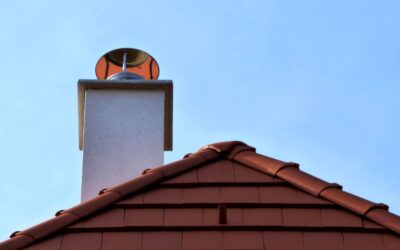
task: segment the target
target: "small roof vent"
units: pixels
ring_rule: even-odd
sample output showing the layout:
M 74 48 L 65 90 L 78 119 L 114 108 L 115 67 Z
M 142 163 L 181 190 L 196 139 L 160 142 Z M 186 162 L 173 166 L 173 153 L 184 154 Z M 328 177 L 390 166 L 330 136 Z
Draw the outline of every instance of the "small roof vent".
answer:
M 108 52 L 101 57 L 98 61 L 96 65 L 96 75 L 99 80 L 154 80 L 158 79 L 159 73 L 159 67 L 157 62 L 152 56 L 145 52 L 137 49 L 131 48 L 120 48 Z

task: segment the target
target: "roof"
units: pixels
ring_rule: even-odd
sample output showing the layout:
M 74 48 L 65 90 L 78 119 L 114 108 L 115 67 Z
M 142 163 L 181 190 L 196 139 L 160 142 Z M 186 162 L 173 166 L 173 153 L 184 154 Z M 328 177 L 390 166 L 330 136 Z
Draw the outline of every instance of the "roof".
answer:
M 13 234 L 9 240 L 0 243 L 0 250 L 23 249 L 55 249 L 59 250 L 80 249 L 105 250 L 112 249 L 164 250 L 173 249 L 189 250 L 220 249 L 373 249 L 400 249 L 400 217 L 389 212 L 386 205 L 369 201 L 344 191 L 340 185 L 326 182 L 300 170 L 297 163 L 281 161 L 256 153 L 255 149 L 241 142 L 233 141 L 213 144 L 203 147 L 196 153 L 187 155 L 181 160 L 156 168 L 144 171 L 143 175 L 117 186 L 101 190 L 97 197 L 69 209 L 57 212 L 55 217 L 38 225 Z

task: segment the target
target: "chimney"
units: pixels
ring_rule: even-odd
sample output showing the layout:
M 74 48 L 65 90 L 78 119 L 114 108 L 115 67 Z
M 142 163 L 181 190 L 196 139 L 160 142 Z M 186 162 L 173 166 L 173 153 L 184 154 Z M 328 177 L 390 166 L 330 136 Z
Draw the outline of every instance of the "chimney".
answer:
M 168 80 L 157 80 L 159 73 L 159 67 L 154 58 L 144 51 L 134 49 L 124 48 L 111 51 L 102 56 L 96 64 L 96 75 L 99 80 L 78 80 L 79 131 L 79 146 L 83 153 L 83 166 L 81 200 L 85 201 L 96 196 L 100 190 L 121 183 L 141 174 L 147 168 L 163 165 L 163 152 L 172 150 L 172 104 L 173 82 Z

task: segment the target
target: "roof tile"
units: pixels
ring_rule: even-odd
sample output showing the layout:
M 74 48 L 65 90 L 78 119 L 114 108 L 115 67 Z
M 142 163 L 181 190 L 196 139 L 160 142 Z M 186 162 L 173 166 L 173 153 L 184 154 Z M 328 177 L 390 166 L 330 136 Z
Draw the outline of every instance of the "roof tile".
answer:
M 189 232 L 183 232 L 183 250 L 222 250 L 222 232 L 216 231 L 194 232 Z
M 58 236 L 50 238 L 39 242 L 38 243 L 26 248 L 26 250 L 59 250 L 61 246 L 61 235 Z
M 98 210 L 102 209 L 110 204 L 114 203 L 120 199 L 121 195 L 116 193 L 111 192 L 107 192 L 100 195 L 92 199 L 82 203 L 76 206 L 64 211 L 62 214 L 72 214 L 82 218 L 83 217 L 98 211 Z M 58 224 L 60 223 L 51 222 L 54 224 Z
M 256 152 L 256 149 L 253 147 L 246 145 L 247 146 L 241 145 L 237 145 L 231 149 L 230 153 L 224 155 L 226 159 L 233 160 L 236 156 L 236 155 L 244 151 L 247 151 Z
M 228 182 L 235 182 L 235 175 L 233 163 L 232 161 L 224 160 L 218 160 L 218 161 L 207 164 L 199 168 L 198 169 L 198 181 L 199 183 Z
M 188 157 L 162 166 L 157 168 L 155 168 L 149 171 L 151 173 L 155 173 L 160 172 L 165 177 L 173 177 L 176 175 L 203 164 L 207 162 L 211 161 L 219 157 L 219 154 L 212 150 L 201 150 L 203 151 L 192 154 Z
M 334 185 L 317 178 L 299 170 L 295 168 L 286 168 L 282 170 L 277 174 L 280 178 L 281 178 L 290 183 L 298 187 L 311 193 L 315 196 L 318 196 L 322 190 L 326 189 L 326 188 L 331 186 Z
M 284 162 L 279 160 L 262 155 L 256 154 L 254 152 L 248 151 L 242 151 L 233 158 L 236 161 L 248 166 L 250 166 L 262 172 L 267 173 L 273 176 L 275 176 L 287 163 Z
M 224 232 L 223 233 L 223 249 L 238 250 L 253 250 L 264 249 L 263 242 L 262 232 L 256 231 L 226 231 Z
M 142 194 L 136 194 L 138 195 L 134 195 L 126 198 L 116 203 L 117 204 L 143 204 L 144 202 L 144 195 Z
M 182 189 L 180 188 L 157 188 L 145 193 L 144 196 L 144 203 L 147 204 L 154 204 L 164 203 L 181 204 L 182 202 Z
M 125 211 L 124 226 L 161 226 L 163 225 L 164 217 L 164 213 L 163 209 L 149 208 L 145 209 L 126 209 Z
M 384 229 L 384 227 L 383 227 L 380 225 L 379 225 L 376 223 L 368 219 L 363 219 L 363 226 L 364 228 L 375 229 Z
M 318 248 L 322 238 L 332 246 L 338 243 L 335 238 L 339 232 L 313 232 L 322 228 L 335 231 L 341 226 L 347 237 L 347 248 L 361 247 L 353 242 L 354 234 L 347 232 L 352 230 L 376 237 L 380 235 L 371 232 L 387 232 L 388 228 L 400 234 L 400 217 L 388 212 L 383 205 L 370 202 L 342 191 L 339 185 L 326 182 L 300 171 L 297 164 L 284 162 L 254 153 L 254 149 L 236 141 L 212 145 L 177 162 L 147 171 L 144 175 L 122 184 L 105 190 L 102 194 L 91 200 L 63 212 L 58 216 L 41 224 L 16 234 L 13 238 L 0 244 L 0 250 L 11 250 L 20 249 L 36 241 L 40 245 L 40 240 L 52 235 L 66 235 L 61 244 L 64 248 L 75 248 L 72 243 L 68 246 L 69 237 L 83 237 L 97 235 L 89 247 L 98 248 L 98 236 L 102 233 L 87 233 L 91 231 L 104 230 L 103 245 L 106 249 L 106 244 L 118 246 L 117 242 L 130 241 L 115 238 L 110 230 L 116 230 L 115 235 L 124 234 L 123 230 L 133 230 L 132 227 L 151 226 L 164 226 L 166 231 L 173 230 L 175 226 L 206 226 L 200 230 L 206 230 L 208 226 L 219 227 L 223 232 L 223 247 L 244 248 L 263 249 L 258 232 L 248 231 L 255 228 L 249 226 L 278 226 L 279 232 L 264 232 L 265 249 L 287 249 L 299 247 L 309 249 Z M 182 232 L 144 232 L 143 237 L 143 250 L 152 249 L 182 249 Z M 217 205 L 227 205 L 227 224 L 219 224 L 219 215 Z M 382 236 L 388 249 L 398 243 L 388 236 Z M 283 230 L 293 230 L 295 226 L 308 227 L 306 232 L 287 232 Z M 174 184 L 172 189 L 158 183 Z M 242 237 L 228 241 L 233 234 Z M 124 225 L 121 225 L 122 214 L 126 215 Z M 380 245 L 379 241 L 372 241 L 371 246 Z M 284 237 L 281 242 L 269 240 Z M 155 228 L 147 227 L 142 230 L 152 230 Z M 306 243 L 303 247 L 302 234 Z M 359 221 L 365 215 L 363 224 Z M 199 174 L 203 168 L 203 177 Z M 348 209 L 342 211 L 339 206 Z M 259 182 L 266 182 L 257 187 Z M 137 239 L 134 244 L 141 244 Z M 231 229 L 247 231 L 231 231 Z M 206 247 L 214 248 L 211 244 Z M 203 178 L 203 182 L 196 181 Z M 193 233 L 206 233 L 201 231 Z M 126 213 L 112 211 L 122 211 Z
M 227 154 L 236 147 L 239 146 L 245 147 L 249 149 L 252 149 L 252 147 L 250 147 L 246 144 L 240 141 L 227 141 L 223 142 L 220 142 L 207 145 L 201 148 L 199 151 L 201 151 L 205 149 L 211 149 L 215 151 L 220 153 Z
M 124 214 L 124 210 L 122 209 L 113 209 L 101 213 L 86 220 L 85 222 L 85 226 L 86 228 L 95 227 L 121 227 L 123 226 Z
M 0 249 L 3 250 L 11 250 L 20 249 L 23 247 L 27 246 L 33 242 L 34 242 L 34 239 L 31 237 L 26 235 L 20 234 L 16 236 L 9 239 L 5 241 L 0 243 Z
M 304 192 L 300 190 L 296 190 L 298 191 L 299 202 L 305 204 L 333 204 L 333 203 L 322 198 L 313 196 Z
M 385 250 L 385 248 L 382 234 L 378 234 L 370 233 L 369 234 L 363 233 L 355 233 L 345 232 L 344 234 L 343 232 L 344 239 L 345 249 L 348 250 Z
M 191 183 L 197 183 L 197 178 L 198 180 L 197 173 L 197 168 L 196 170 L 192 170 L 188 172 L 184 173 L 173 178 L 167 180 L 161 183 L 174 184 Z
M 143 232 L 142 250 L 182 250 L 182 232 Z
M 385 250 L 399 250 L 400 248 L 400 238 L 397 236 L 390 234 L 384 234 L 383 237 L 384 242 L 385 246 Z
M 282 208 L 283 221 L 285 226 L 303 226 L 308 227 L 317 226 L 317 227 L 322 225 L 321 216 L 321 209 L 305 208 Z
M 374 203 L 356 196 L 338 189 L 334 188 L 330 188 L 323 191 L 321 194 L 322 197 L 334 202 L 335 203 L 363 215 L 368 211 L 376 204 Z
M 302 233 L 300 232 L 271 231 L 264 231 L 263 234 L 264 241 L 265 247 L 266 250 L 304 250 L 303 245 Z
M 105 190 L 105 194 L 110 192 L 115 193 L 121 195 L 118 197 L 124 196 L 128 194 L 132 194 L 154 183 L 162 180 L 165 176 L 163 173 L 157 172 L 148 172 L 148 173 L 121 184 Z M 89 200 L 88 202 L 85 203 L 91 204 Z M 98 203 L 94 203 L 93 205 L 95 205 Z
M 322 221 L 323 226 L 336 227 L 363 227 L 361 218 L 347 211 L 340 209 L 321 209 Z
M 282 217 L 282 213 L 280 208 L 244 208 L 243 211 L 243 215 L 244 225 L 259 226 L 263 225 L 272 226 L 282 226 L 283 224 Z
M 102 233 L 75 233 L 73 234 L 67 234 L 63 235 L 61 246 L 61 250 L 101 250 Z
M 261 172 L 247 167 L 239 163 L 234 163 L 234 170 L 236 178 L 236 182 L 274 182 L 274 178 Z
M 277 176 L 274 176 L 273 179 L 275 183 L 279 182 L 280 183 L 287 183 L 287 182 Z
M 105 232 L 104 234 L 103 232 L 102 246 L 101 250 L 141 250 L 142 240 L 142 233 L 140 232 Z
M 164 209 L 165 213 L 164 224 L 166 226 L 202 226 L 203 224 L 203 209 L 195 208 L 188 208 L 186 209 Z
M 85 226 L 85 221 L 83 220 L 82 220 L 78 221 L 78 222 L 71 225 L 66 228 L 84 228 Z
M 195 187 L 193 188 L 183 188 L 183 203 L 220 203 L 221 201 L 221 194 L 220 187 Z
M 381 225 L 383 225 L 388 228 L 398 233 L 400 233 L 400 217 L 389 212 L 383 209 L 375 209 L 373 210 L 372 210 L 366 214 L 366 217 L 376 222 Z
M 259 193 L 258 187 L 221 187 L 221 192 L 222 202 L 225 203 L 256 203 L 260 202 Z
M 345 250 L 345 248 L 343 242 L 342 233 L 338 232 L 304 232 L 303 235 L 304 246 L 304 250 Z
M 281 203 L 285 204 L 289 203 L 293 204 L 294 203 L 299 203 L 299 199 L 298 197 L 297 190 L 294 189 L 290 187 L 282 186 L 269 186 L 265 187 L 260 187 L 259 189 L 260 193 L 260 197 L 261 203 Z
M 50 234 L 50 233 L 60 229 L 74 222 L 77 218 L 77 216 L 73 214 L 67 213 L 63 213 L 58 216 L 57 216 L 51 221 L 46 221 L 40 224 L 23 231 L 23 234 L 27 235 L 35 239 L 40 239 Z

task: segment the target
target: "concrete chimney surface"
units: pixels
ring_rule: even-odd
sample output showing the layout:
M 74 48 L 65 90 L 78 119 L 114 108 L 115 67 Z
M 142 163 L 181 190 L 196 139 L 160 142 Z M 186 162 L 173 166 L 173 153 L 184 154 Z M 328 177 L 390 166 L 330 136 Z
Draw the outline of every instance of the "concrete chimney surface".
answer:
M 133 80 L 131 86 L 124 81 L 124 86 L 117 85 L 115 81 L 106 81 L 105 85 L 98 86 L 98 81 L 90 81 L 86 86 L 83 92 L 84 96 L 82 105 L 83 117 L 82 131 L 83 155 L 82 194 L 82 201 L 95 197 L 101 189 L 113 186 L 129 180 L 141 174 L 144 169 L 163 165 L 163 153 L 165 148 L 166 128 L 166 115 L 171 115 L 170 106 L 165 104 L 172 101 L 167 99 L 173 96 L 164 88 L 155 87 L 154 81 L 144 81 L 140 84 Z

